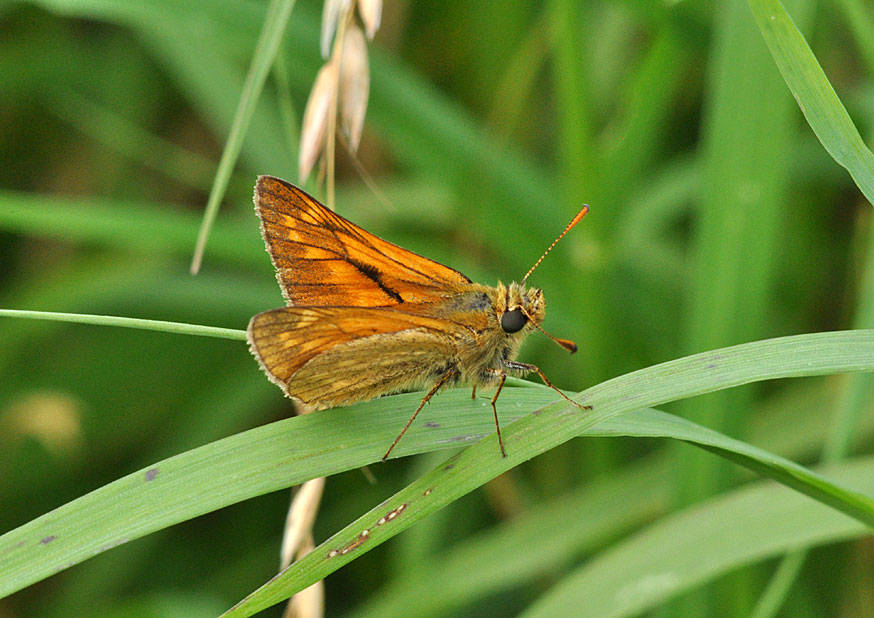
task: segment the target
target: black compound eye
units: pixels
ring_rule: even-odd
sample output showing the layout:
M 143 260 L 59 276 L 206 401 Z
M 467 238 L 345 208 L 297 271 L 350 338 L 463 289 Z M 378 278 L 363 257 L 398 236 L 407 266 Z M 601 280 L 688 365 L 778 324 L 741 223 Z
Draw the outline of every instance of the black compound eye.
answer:
M 501 318 L 501 328 L 507 333 L 514 333 L 519 331 L 527 324 L 527 318 L 519 307 L 504 313 Z

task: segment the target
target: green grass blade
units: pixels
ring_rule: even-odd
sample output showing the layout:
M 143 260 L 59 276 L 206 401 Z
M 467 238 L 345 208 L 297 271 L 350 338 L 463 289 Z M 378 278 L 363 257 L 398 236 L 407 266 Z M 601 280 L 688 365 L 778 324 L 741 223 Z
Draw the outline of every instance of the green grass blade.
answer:
M 669 482 L 675 468 L 667 457 L 658 456 L 642 461 L 624 471 L 613 471 L 609 478 L 573 493 L 553 503 L 539 504 L 521 517 L 507 522 L 497 530 L 491 530 L 431 558 L 423 569 L 401 578 L 353 615 L 362 618 L 402 614 L 405 608 L 416 607 L 420 615 L 450 615 L 453 611 L 488 595 L 503 594 L 525 582 L 535 582 L 605 545 L 630 526 L 666 509 L 670 499 Z M 635 412 L 597 426 L 586 432 L 587 436 L 625 434 L 637 436 L 687 438 L 691 443 L 709 447 L 737 448 L 737 454 L 749 459 L 741 464 L 753 469 L 755 458 L 773 458 L 753 447 L 693 426 L 685 421 L 653 410 Z M 769 476 L 783 473 L 776 469 L 785 465 L 789 471 L 798 467 L 783 459 Z M 686 559 L 705 563 L 709 557 L 690 552 Z M 725 569 L 741 565 L 727 561 Z M 436 578 L 442 582 L 439 588 L 432 586 Z
M 778 555 L 802 543 L 821 544 L 859 537 L 869 533 L 865 526 L 800 495 L 769 483 L 757 483 L 696 505 L 648 527 L 603 553 L 564 579 L 525 612 L 526 618 L 549 616 L 574 615 L 575 608 L 586 607 L 586 615 L 610 618 L 638 615 L 677 594 L 739 566 Z M 829 476 L 842 484 L 874 495 L 874 460 L 866 458 L 829 469 Z
M 360 552 L 327 558 L 327 548 L 344 548 L 400 504 L 409 505 L 393 525 L 372 530 L 367 550 L 500 473 L 615 416 L 644 407 L 758 380 L 874 369 L 874 331 L 847 331 L 798 336 L 751 343 L 683 358 L 616 378 L 586 391 L 582 397 L 596 408 L 587 414 L 563 403 L 542 406 L 556 396 L 546 389 L 507 389 L 501 400 L 504 419 L 536 410 L 505 428 L 508 458 L 499 457 L 485 398 L 472 405 L 466 388 L 443 393 L 428 411 L 429 426 L 416 426 L 396 448 L 397 455 L 460 445 L 490 434 L 489 438 L 464 451 L 340 533 L 269 586 L 246 604 L 248 608 L 273 604 L 337 568 Z M 0 595 L 7 594 L 105 550 L 154 531 L 254 496 L 377 461 L 397 430 L 399 409 L 405 416 L 420 397 L 415 392 L 291 419 L 246 432 L 173 457 L 116 481 L 0 537 Z M 829 493 L 849 512 L 864 512 L 874 523 L 874 511 L 845 496 L 819 478 L 811 489 Z M 630 436 L 636 429 L 625 426 L 611 432 Z M 797 470 L 788 474 L 801 484 L 804 480 Z
M 832 87 L 812 51 L 779 0 L 749 0 L 750 8 L 780 71 L 816 136 L 834 160 L 847 169 L 857 185 L 870 203 L 874 204 L 874 155 L 865 144 L 846 110 Z
M 808 555 L 808 549 L 787 553 L 780 562 L 773 576 L 751 612 L 751 618 L 769 618 L 777 614 L 784 602 L 801 571 Z
M 0 191 L 0 229 L 40 237 L 52 237 L 71 242 L 99 245 L 125 251 L 139 251 L 145 253 L 167 253 L 173 255 L 188 255 L 197 231 L 198 219 L 195 215 L 170 207 L 142 201 L 101 198 L 78 198 Z M 248 227 L 231 222 L 220 222 L 214 229 L 210 255 L 218 259 L 264 267 L 265 262 L 262 243 L 252 216 Z
M 351 613 L 350 618 L 374 618 L 403 615 L 415 606 L 417 615 L 441 616 L 460 615 L 459 609 L 485 597 L 507 593 L 515 587 L 531 581 L 541 581 L 563 566 L 571 564 L 582 555 L 593 553 L 603 544 L 632 528 L 641 525 L 668 506 L 670 493 L 666 478 L 670 471 L 666 457 L 646 459 L 646 464 L 613 471 L 610 476 L 553 501 L 540 503 L 524 514 L 440 552 L 433 552 L 420 569 L 399 576 L 361 607 Z
M 593 181 L 600 167 L 599 149 L 595 147 L 592 114 L 590 107 L 591 96 L 586 95 L 591 89 L 581 56 L 586 52 L 583 17 L 585 13 L 579 3 L 569 0 L 552 0 L 548 5 L 552 49 L 553 78 L 556 95 L 557 135 L 557 148 L 561 172 L 559 176 L 564 182 L 564 201 L 569 204 L 577 204 L 580 195 L 589 195 L 592 200 L 592 188 L 598 184 Z
M 863 0 L 838 0 L 837 5 L 843 12 L 847 23 L 853 34 L 862 57 L 866 64 L 869 72 L 874 71 L 874 12 L 871 5 Z
M 234 166 L 241 150 L 244 137 L 265 81 L 278 51 L 280 43 L 294 4 L 294 0 L 271 0 L 266 13 L 264 25 L 256 47 L 240 98 L 228 138 L 220 160 L 199 233 L 191 266 L 192 273 L 198 273 L 208 236 L 217 214 Z
M 194 152 L 177 145 L 146 130 L 113 111 L 70 89 L 59 89 L 48 96 L 46 104 L 54 114 L 93 139 L 119 152 L 134 161 L 151 168 L 187 186 L 193 186 L 204 191 L 209 190 L 215 167 L 215 162 Z
M 578 399 L 594 406 L 591 412 L 581 413 L 567 404 L 552 404 L 523 417 L 504 430 L 507 458 L 497 456 L 496 437 L 492 436 L 463 451 L 334 535 L 313 552 L 253 593 L 227 613 L 230 617 L 248 615 L 285 599 L 339 568 L 362 553 L 387 540 L 419 520 L 516 465 L 581 433 L 599 423 L 625 412 L 671 400 L 769 378 L 818 374 L 837 360 L 847 370 L 874 370 L 874 331 L 849 331 L 840 333 L 806 335 L 752 343 L 697 355 L 652 367 L 605 382 L 582 393 Z M 729 455 L 807 491 L 874 526 L 874 500 L 839 488 L 800 467 L 756 450 L 738 449 L 737 442 L 728 439 L 712 441 L 718 434 L 702 429 L 701 444 Z M 413 446 L 411 439 L 405 446 L 402 440 L 396 451 L 405 451 Z
M 822 462 L 827 464 L 840 461 L 848 456 L 860 432 L 860 424 L 866 407 L 870 404 L 874 390 L 874 377 L 870 374 L 854 374 L 846 376 L 841 381 L 832 422 L 822 449 Z M 770 618 L 776 615 L 791 590 L 794 580 L 799 576 L 808 554 L 808 548 L 802 548 L 785 556 L 752 612 L 753 618 Z M 874 327 L 874 231 L 868 229 L 867 248 L 861 275 L 858 304 L 854 324 L 858 328 Z
M 0 309 L 0 317 L 7 317 L 45 320 L 140 329 L 171 333 L 222 338 L 246 341 L 246 330 L 241 330 L 165 321 L 114 316 L 81 314 L 7 309 Z
M 774 479 L 787 486 L 813 497 L 821 503 L 830 505 L 843 512 L 874 528 L 874 501 L 871 497 L 838 487 L 823 477 L 802 466 L 748 444 L 702 428 L 678 417 L 664 418 L 663 426 L 669 426 L 672 421 L 673 426 L 668 434 L 651 433 L 655 436 L 670 437 L 692 443 L 704 449 L 718 454 L 763 475 Z M 642 429 L 637 435 L 645 435 L 645 429 Z
M 672 485 L 676 467 L 669 449 L 662 448 L 656 454 L 615 469 L 606 477 L 572 489 L 554 500 L 535 500 L 516 516 L 496 526 L 462 539 L 445 549 L 430 552 L 426 563 L 415 569 L 408 569 L 381 588 L 379 593 L 351 614 L 357 618 L 397 615 L 412 607 L 429 616 L 457 615 L 461 609 L 499 597 L 508 597 L 528 586 L 538 589 L 543 582 L 613 543 L 623 532 L 664 514 L 671 509 Z M 795 381 L 756 412 L 759 422 L 750 427 L 751 443 L 793 459 L 805 457 L 819 447 L 823 412 L 832 407 L 833 389 L 825 380 Z M 397 544 L 410 542 L 407 538 L 429 522 L 429 517 L 392 542 L 392 554 L 397 553 Z M 865 426 L 859 428 L 859 439 L 868 439 L 874 431 L 874 416 L 870 416 Z M 625 424 L 640 413 L 634 412 L 615 420 Z M 601 424 L 586 434 L 593 432 L 607 427 Z M 441 587 L 434 587 L 433 582 L 439 579 Z

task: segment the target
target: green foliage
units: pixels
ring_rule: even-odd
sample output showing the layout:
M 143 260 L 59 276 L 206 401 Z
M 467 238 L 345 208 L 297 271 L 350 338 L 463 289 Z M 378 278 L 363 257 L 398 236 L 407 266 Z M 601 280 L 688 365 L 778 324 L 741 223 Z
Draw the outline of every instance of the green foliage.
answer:
M 520 277 L 584 201 L 593 210 L 532 276 L 549 301 L 545 328 L 581 345 L 574 358 L 534 334 L 521 355 L 595 408 L 587 415 L 561 403 L 548 388 L 507 388 L 499 401 L 509 458 L 498 455 L 487 399 L 460 388 L 435 397 L 394 453 L 402 460 L 370 466 L 378 481 L 369 485 L 355 468 L 376 462 L 421 398 L 415 392 L 297 418 L 237 338 L 251 315 L 282 303 L 252 212 L 251 191 L 257 173 L 294 179 L 293 109 L 302 110 L 318 66 L 319 3 L 296 2 L 273 70 L 235 147 L 240 154 L 206 249 L 200 275 L 187 274 L 200 221 L 257 45 L 266 14 L 290 3 L 144 1 L 131 3 L 33 1 L 5 4 L 1 57 L 0 308 L 120 316 L 222 327 L 223 339 L 0 316 L 0 594 L 0 615 L 218 615 L 258 589 L 233 615 L 268 606 L 327 574 L 327 615 L 559 615 L 626 616 L 663 606 L 666 615 L 747 616 L 767 588 L 759 615 L 865 615 L 874 575 L 861 543 L 873 524 L 874 382 L 873 363 L 874 289 L 871 153 L 861 137 L 872 133 L 871 8 L 851 0 L 816 7 L 809 2 L 627 3 L 390 3 L 371 53 L 371 98 L 360 158 L 395 208 L 387 211 L 341 159 L 337 204 L 342 213 L 389 240 L 450 265 L 486 284 Z M 315 528 L 317 550 L 261 590 L 275 572 L 288 487 L 318 475 L 331 475 Z M 780 557 L 801 547 L 816 548 L 815 562 L 793 553 L 768 589 Z M 366 527 L 369 540 L 342 556 L 329 553 L 355 542 Z M 401 504 L 409 505 L 387 526 L 374 523 Z

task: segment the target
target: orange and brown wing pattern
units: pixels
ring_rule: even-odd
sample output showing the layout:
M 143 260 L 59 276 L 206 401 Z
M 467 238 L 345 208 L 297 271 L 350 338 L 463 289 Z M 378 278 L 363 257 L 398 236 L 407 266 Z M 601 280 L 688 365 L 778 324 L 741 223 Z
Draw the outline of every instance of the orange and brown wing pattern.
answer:
M 381 239 L 332 212 L 302 190 L 276 177 L 260 176 L 256 185 L 255 204 L 262 223 L 262 232 L 284 296 L 290 304 L 300 306 L 328 306 L 384 307 L 405 303 L 431 302 L 438 299 L 448 286 L 471 283 L 469 279 L 459 272 Z
M 269 377 L 288 394 L 308 404 L 325 407 L 369 399 L 429 380 L 432 376 L 423 374 L 423 367 L 440 366 L 438 373 L 445 373 L 443 367 L 455 352 L 451 337 L 447 337 L 446 324 L 441 320 L 386 308 L 332 307 L 286 307 L 255 315 L 250 322 L 248 332 L 250 348 Z

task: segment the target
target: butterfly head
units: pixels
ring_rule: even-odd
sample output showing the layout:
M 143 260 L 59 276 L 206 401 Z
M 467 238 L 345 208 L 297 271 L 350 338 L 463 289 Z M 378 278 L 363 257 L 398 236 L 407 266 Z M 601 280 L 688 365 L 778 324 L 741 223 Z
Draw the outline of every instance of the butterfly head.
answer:
M 522 331 L 531 325 L 537 327 L 543 320 L 545 313 L 545 303 L 541 289 L 526 289 L 523 284 L 514 283 L 506 287 L 499 284 L 499 290 L 498 315 L 502 330 L 509 335 Z
M 538 330 L 567 350 L 572 353 L 577 350 L 577 346 L 571 341 L 555 337 L 546 332 L 541 326 L 545 313 L 545 301 L 542 290 L 537 288 L 527 288 L 522 284 L 514 282 L 506 287 L 499 283 L 498 288 L 498 301 L 497 305 L 498 317 L 502 329 L 509 337 L 515 334 L 526 335 L 533 328 Z

